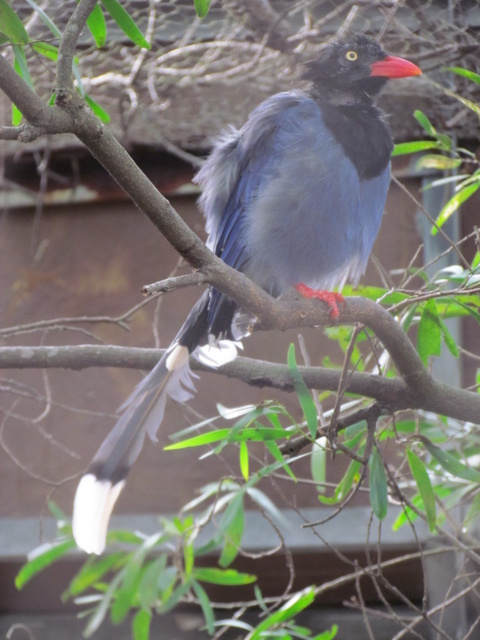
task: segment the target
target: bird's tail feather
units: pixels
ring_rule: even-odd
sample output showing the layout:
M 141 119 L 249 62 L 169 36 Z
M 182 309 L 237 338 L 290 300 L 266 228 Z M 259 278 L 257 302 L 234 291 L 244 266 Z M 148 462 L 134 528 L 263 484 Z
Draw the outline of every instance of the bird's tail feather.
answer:
M 195 392 L 188 357 L 204 336 L 204 321 L 207 298 L 204 294 L 195 306 L 172 344 L 155 367 L 136 388 L 120 409 L 122 413 L 114 427 L 98 450 L 85 474 L 81 479 L 75 496 L 73 518 L 73 534 L 79 547 L 90 553 L 100 554 L 104 551 L 108 524 L 115 503 L 125 483 L 126 475 L 141 451 L 146 433 L 155 441 L 158 429 L 163 419 L 167 397 L 182 402 L 188 401 Z

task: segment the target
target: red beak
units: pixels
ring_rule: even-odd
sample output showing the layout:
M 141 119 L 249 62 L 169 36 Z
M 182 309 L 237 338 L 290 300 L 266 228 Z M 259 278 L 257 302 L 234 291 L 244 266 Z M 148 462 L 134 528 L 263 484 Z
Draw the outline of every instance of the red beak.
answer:
M 422 71 L 414 64 L 400 57 L 388 56 L 383 60 L 376 62 L 371 65 L 371 76 L 379 76 L 389 78 L 402 78 L 421 75 Z

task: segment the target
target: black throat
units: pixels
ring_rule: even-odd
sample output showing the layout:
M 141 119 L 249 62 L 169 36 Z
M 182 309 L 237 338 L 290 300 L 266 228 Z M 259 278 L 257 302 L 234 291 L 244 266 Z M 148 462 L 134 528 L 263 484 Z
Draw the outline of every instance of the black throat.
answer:
M 390 131 L 383 119 L 380 110 L 375 107 L 371 99 L 356 101 L 346 99 L 334 100 L 327 100 L 314 96 L 318 102 L 326 125 L 335 138 L 342 146 L 346 154 L 354 165 L 361 179 L 370 179 L 379 176 L 388 165 L 394 145 Z

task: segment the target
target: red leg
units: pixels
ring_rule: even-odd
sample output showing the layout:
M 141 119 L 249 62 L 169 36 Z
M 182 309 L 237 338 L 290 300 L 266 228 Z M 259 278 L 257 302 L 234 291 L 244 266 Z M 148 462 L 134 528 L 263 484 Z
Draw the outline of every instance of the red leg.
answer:
M 338 304 L 345 303 L 344 297 L 339 293 L 326 291 L 327 290 L 315 290 L 302 283 L 295 284 L 295 289 L 304 297 L 309 298 L 313 298 L 322 300 L 327 303 L 330 309 L 330 314 L 332 319 L 337 319 L 339 316 Z

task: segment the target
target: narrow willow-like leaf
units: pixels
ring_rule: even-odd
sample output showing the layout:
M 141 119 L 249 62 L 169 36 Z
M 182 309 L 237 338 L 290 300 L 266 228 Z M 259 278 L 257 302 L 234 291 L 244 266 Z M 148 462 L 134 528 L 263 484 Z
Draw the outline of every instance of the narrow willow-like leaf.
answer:
M 436 137 L 437 133 L 435 128 L 432 124 L 428 118 L 423 112 L 419 110 L 414 110 L 414 117 L 427 134 L 433 137 Z
M 17 72 L 31 89 L 34 89 L 33 81 L 30 74 L 24 50 L 22 46 L 16 45 L 11 45 L 15 56 L 14 67 Z
M 83 632 L 84 637 L 90 637 L 100 626 L 107 614 L 112 600 L 116 594 L 118 586 L 122 578 L 122 572 L 119 572 L 113 579 L 92 615 L 90 617 L 87 625 Z
M 148 609 L 158 603 L 159 597 L 159 581 L 166 568 L 167 558 L 165 554 L 161 554 L 159 557 L 149 562 L 142 575 L 138 587 L 138 593 L 140 604 L 144 609 Z
M 86 24 L 96 44 L 97 48 L 100 48 L 104 46 L 106 41 L 106 21 L 100 6 L 97 2 L 92 12 L 87 19 Z
M 283 468 L 293 481 L 297 482 L 297 479 L 290 467 L 288 458 L 285 458 L 276 442 L 273 440 L 265 441 L 265 446 L 270 452 L 273 457 L 277 462 L 281 463 Z
M 271 614 L 260 623 L 247 637 L 248 640 L 258 640 L 268 637 L 265 632 L 273 627 L 289 620 L 295 617 L 299 613 L 311 605 L 315 597 L 314 588 L 310 587 L 296 594 L 279 609 Z
M 369 462 L 370 501 L 373 510 L 378 519 L 382 520 L 386 517 L 388 508 L 388 500 L 387 481 L 383 462 L 377 449 L 374 446 Z
M 457 343 L 456 343 L 447 326 L 439 316 L 439 320 L 441 331 L 442 331 L 443 339 L 447 347 L 451 353 L 455 357 L 459 357 L 460 354 Z
M 423 436 L 419 438 L 430 453 L 444 469 L 453 475 L 472 482 L 480 483 L 480 472 L 475 469 L 466 466 L 450 453 L 441 449 L 432 443 L 430 440 Z
M 243 535 L 244 527 L 244 506 L 243 495 L 238 495 L 232 501 L 227 508 L 220 523 L 220 527 L 225 537 L 223 548 L 219 560 L 219 565 L 224 568 L 228 567 L 234 560 L 238 553 Z
M 141 546 L 131 555 L 123 568 L 118 575 L 121 575 L 121 586 L 116 590 L 115 597 L 111 610 L 111 618 L 113 623 L 117 624 L 125 618 L 134 604 L 138 591 L 138 586 L 141 578 L 143 566 L 146 556 L 159 541 L 161 536 L 159 534 L 155 534 L 144 540 Z
M 232 431 L 232 429 L 220 429 L 193 437 L 186 440 L 168 445 L 163 449 L 168 450 L 175 450 L 205 445 L 224 440 L 228 442 L 257 441 L 273 440 L 292 436 L 291 432 L 283 429 L 257 428 L 246 428 L 236 431 Z
M 184 566 L 185 576 L 189 577 L 193 570 L 195 557 L 193 543 L 189 542 L 184 545 Z
M 118 1 L 119 0 L 101 0 L 101 3 L 127 37 L 133 42 L 139 46 L 146 49 L 151 49 L 151 45 L 147 41 L 130 15 Z
M 480 75 L 470 70 L 459 67 L 446 67 L 442 70 L 449 71 L 466 78 L 480 85 Z
M 450 158 L 450 157 L 438 154 L 424 154 L 416 163 L 416 170 L 428 169 L 441 170 L 443 171 L 457 168 L 462 165 L 462 160 L 458 158 Z
M 199 18 L 203 18 L 207 15 L 210 6 L 211 0 L 194 0 L 194 4 L 196 12 Z
M 480 180 L 461 189 L 445 204 L 436 220 L 436 225 L 440 227 L 456 212 L 461 205 L 463 203 L 471 197 L 480 187 Z M 437 227 L 432 227 L 431 234 L 435 236 L 438 232 Z
M 317 431 L 317 410 L 310 391 L 306 385 L 298 369 L 295 353 L 295 345 L 291 343 L 288 350 L 287 361 L 288 367 L 296 393 L 303 411 L 312 438 L 315 438 Z
M 470 528 L 474 525 L 480 514 L 480 494 L 477 493 L 474 498 L 468 511 L 463 524 L 464 527 Z
M 241 472 L 245 480 L 248 481 L 249 477 L 249 458 L 248 447 L 245 441 L 240 443 L 239 460 L 239 464 Z
M 428 473 L 422 460 L 411 450 L 407 448 L 407 457 L 410 468 L 418 488 L 418 490 L 422 499 L 430 531 L 435 531 L 436 517 L 435 498 L 433 488 Z
M 434 149 L 440 149 L 440 150 L 445 148 L 442 144 L 437 141 L 415 141 L 411 142 L 401 143 L 396 144 L 392 153 L 392 157 L 403 155 L 416 153 L 422 151 Z
M 338 630 L 338 626 L 337 624 L 333 624 L 331 628 L 322 633 L 318 635 L 313 636 L 311 640 L 332 640 L 337 636 Z
M 109 114 L 95 101 L 89 95 L 85 93 L 83 96 L 86 102 L 90 107 L 97 117 L 104 123 L 108 123 L 111 119 Z
M 424 305 L 420 321 L 418 326 L 417 341 L 417 349 L 422 362 L 427 365 L 429 357 L 434 355 L 438 356 L 441 352 L 441 330 L 436 303 L 433 299 L 429 299 Z
M 215 626 L 215 618 L 212 606 L 209 598 L 206 592 L 200 584 L 196 580 L 192 580 L 192 586 L 194 591 L 198 599 L 204 615 L 207 630 L 210 635 L 213 635 Z
M 381 303 L 387 305 L 396 304 L 410 298 L 408 294 L 392 291 L 385 288 L 372 286 L 363 286 L 361 285 L 355 288 L 348 284 L 342 289 L 342 293 L 345 297 L 350 296 L 362 296 L 377 301 L 381 299 Z
M 10 6 L 6 0 L 0 0 L 0 32 L 4 34 L 8 39 L 11 42 L 15 44 L 23 45 L 28 43 L 28 35 L 21 20 Z
M 49 44 L 49 43 L 38 42 L 36 43 L 32 43 L 31 46 L 33 50 L 47 58 L 53 61 L 58 61 L 58 47 Z M 74 56 L 74 61 L 77 65 L 79 62 L 79 58 Z
M 123 552 L 118 552 L 98 558 L 91 556 L 74 577 L 63 597 L 75 596 L 79 595 L 91 587 L 105 576 L 108 572 L 117 567 L 127 560 L 128 556 Z
M 147 610 L 140 610 L 134 617 L 132 623 L 132 634 L 134 640 L 149 640 L 150 630 L 150 626 L 152 615 L 151 611 Z
M 34 576 L 76 547 L 76 542 L 72 539 L 54 544 L 46 544 L 39 547 L 33 552 L 29 554 L 29 560 L 20 570 L 15 579 L 15 586 L 19 589 L 23 588 Z
M 27 3 L 37 12 L 44 23 L 49 29 L 56 37 L 60 38 L 62 37 L 62 33 L 45 12 L 34 0 L 26 0 Z
M 239 572 L 234 569 L 202 568 L 196 568 L 193 573 L 196 580 L 213 584 L 229 586 L 244 585 L 254 583 L 257 579 L 255 575 Z

